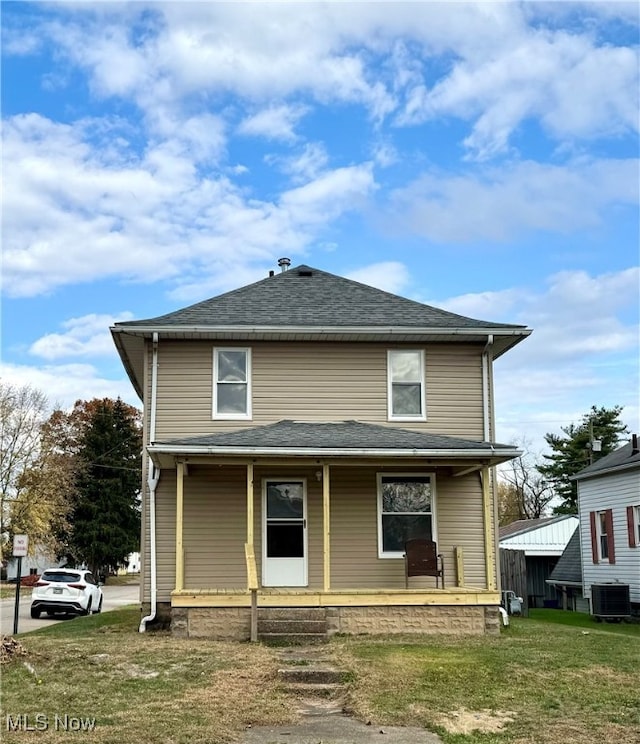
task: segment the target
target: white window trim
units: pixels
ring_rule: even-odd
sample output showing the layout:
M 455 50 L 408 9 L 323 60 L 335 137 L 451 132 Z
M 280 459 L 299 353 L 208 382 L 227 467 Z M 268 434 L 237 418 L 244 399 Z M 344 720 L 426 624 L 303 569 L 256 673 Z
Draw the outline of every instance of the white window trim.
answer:
M 601 515 L 603 515 L 606 523 L 606 514 L 607 510 L 596 511 L 596 531 L 597 541 L 598 563 L 609 563 L 609 557 L 604 557 L 602 554 L 602 543 L 601 539 L 603 536 L 607 538 L 607 552 L 610 553 L 609 536 L 606 531 L 602 532 L 602 522 Z
M 635 535 L 635 546 L 636 548 L 640 547 L 640 505 L 633 505 L 633 523 Z
M 427 421 L 426 408 L 426 393 L 425 354 L 424 349 L 415 349 L 395 348 L 387 350 L 387 400 L 388 420 L 401 422 L 422 421 Z M 393 384 L 391 368 L 391 359 L 393 354 L 398 352 L 410 352 L 419 354 L 420 362 L 420 398 L 421 414 L 409 416 L 405 415 L 394 415 L 393 410 Z
M 436 496 L 436 489 L 435 472 L 401 472 L 399 473 L 389 471 L 377 473 L 377 511 L 378 533 L 378 558 L 383 559 L 404 559 L 404 551 L 383 551 L 382 514 L 382 477 L 388 477 L 400 478 L 405 477 L 429 477 L 431 485 L 431 513 L 432 539 L 437 543 Z M 426 514 L 429 512 L 421 512 Z
M 252 362 L 251 347 L 223 346 L 225 347 L 214 347 L 213 352 L 213 385 L 212 408 L 212 418 L 215 420 L 252 420 Z M 246 413 L 220 413 L 217 411 L 218 401 L 218 354 L 225 351 L 243 351 L 246 353 L 247 389 L 247 409 Z

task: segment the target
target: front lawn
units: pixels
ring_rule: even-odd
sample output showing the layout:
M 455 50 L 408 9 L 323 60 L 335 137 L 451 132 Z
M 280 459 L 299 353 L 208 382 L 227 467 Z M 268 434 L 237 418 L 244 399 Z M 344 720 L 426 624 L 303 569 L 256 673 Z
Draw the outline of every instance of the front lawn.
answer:
M 139 609 L 125 609 L 62 622 L 18 637 L 28 654 L 16 657 L 2 668 L 1 740 L 41 744 L 73 740 L 104 744 L 140 743 L 145 744 L 206 744 L 230 741 L 249 724 L 273 724 L 295 718 L 294 704 L 275 684 L 277 661 L 272 650 L 256 645 L 172 638 L 168 632 L 139 634 L 137 630 L 140 617 Z M 92 733 L 64 731 L 64 723 L 71 720 L 85 723 Z M 25 721 L 35 730 L 29 731 L 22 725 Z
M 566 626 L 566 615 L 557 611 L 549 618 L 536 612 L 534 618 L 516 620 L 496 638 L 410 637 L 336 637 L 325 648 L 329 659 L 351 673 L 346 705 L 356 716 L 379 726 L 413 724 L 438 732 L 447 744 L 636 744 L 640 741 L 640 625 L 595 624 L 585 616 L 574 615 Z M 96 719 L 92 734 L 75 733 L 75 739 L 103 744 L 126 742 L 188 744 L 221 743 L 238 740 L 246 726 L 294 721 L 297 716 L 298 701 L 281 690 L 276 678 L 278 650 L 258 645 L 172 638 L 167 632 L 138 634 L 139 609 L 127 609 L 65 621 L 19 637 L 28 655 L 16 657 L 2 668 L 2 739 L 28 744 L 69 742 L 70 733 L 62 728 L 66 715 L 77 721 Z M 47 723 L 48 730 L 17 730 L 20 720 L 35 727 L 39 720 Z
M 520 744 L 638 744 L 640 740 L 640 625 L 597 624 L 586 615 L 536 610 L 529 619 L 511 618 L 511 624 L 498 638 L 411 640 L 341 638 L 337 651 L 343 663 L 356 674 L 348 701 L 354 713 L 364 719 L 390 724 L 417 724 L 439 733 L 447 744 L 509 742 Z

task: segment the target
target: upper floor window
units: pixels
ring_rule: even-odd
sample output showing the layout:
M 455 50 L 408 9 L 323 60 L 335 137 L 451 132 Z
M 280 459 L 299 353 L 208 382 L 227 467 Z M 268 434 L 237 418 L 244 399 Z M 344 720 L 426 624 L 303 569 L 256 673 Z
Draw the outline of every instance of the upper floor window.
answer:
M 220 419 L 251 419 L 251 350 L 247 348 L 230 347 L 230 348 L 214 348 L 214 380 L 213 403 L 213 417 Z
M 388 404 L 389 420 L 426 420 L 425 407 L 425 377 L 424 352 L 420 350 L 389 350 L 388 355 Z
M 640 505 L 627 506 L 627 515 L 628 541 L 629 547 L 640 547 Z
M 606 512 L 602 511 L 598 513 L 598 520 L 597 525 L 598 529 L 599 551 L 599 556 L 600 560 L 608 560 L 609 556 L 608 538 L 607 527 Z
M 433 476 L 428 474 L 392 475 L 378 474 L 378 512 L 379 556 L 395 558 L 404 556 L 405 544 L 408 540 L 416 538 L 435 540 L 434 509 Z
M 615 563 L 615 553 L 613 519 L 613 513 L 611 509 L 606 510 L 590 512 L 590 521 L 592 556 L 593 563 L 606 562 L 613 564 Z

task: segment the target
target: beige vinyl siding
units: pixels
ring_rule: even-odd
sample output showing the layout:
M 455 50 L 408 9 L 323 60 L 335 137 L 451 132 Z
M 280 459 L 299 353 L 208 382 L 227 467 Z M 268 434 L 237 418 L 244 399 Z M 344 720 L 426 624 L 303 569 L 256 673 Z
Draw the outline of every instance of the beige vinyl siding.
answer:
M 339 589 L 370 588 L 405 588 L 404 563 L 402 559 L 378 558 L 378 524 L 376 470 L 355 467 L 332 469 L 331 484 L 332 586 Z M 477 474 L 459 478 L 452 478 L 436 471 L 436 513 L 438 549 L 444 557 L 447 588 L 455 584 L 455 565 L 453 551 L 455 546 L 463 547 L 464 553 L 465 585 L 481 588 L 486 587 L 481 489 Z M 415 467 L 415 471 L 404 468 L 402 472 L 429 472 L 428 468 Z
M 231 467 L 217 468 L 190 466 L 184 482 L 184 523 L 183 542 L 185 554 L 185 588 L 232 588 L 239 589 L 247 586 L 244 546 L 247 534 L 246 513 L 246 467 Z
M 185 589 L 243 589 L 246 585 L 244 546 L 246 539 L 246 467 L 192 466 L 185 480 L 184 502 Z M 331 467 L 331 587 L 338 589 L 380 589 L 405 588 L 403 559 L 378 559 L 378 534 L 376 469 L 365 467 Z M 439 551 L 444 555 L 448 589 L 455 585 L 454 546 L 464 549 L 465 586 L 486 588 L 480 481 L 477 473 L 457 479 L 436 471 L 436 513 Z M 322 484 L 315 479 L 316 468 L 265 468 L 255 468 L 254 477 L 255 550 L 260 578 L 262 561 L 262 478 L 307 478 L 308 573 L 310 589 L 322 589 L 323 579 Z M 168 601 L 175 582 L 175 471 L 163 471 L 158 493 L 157 520 L 159 601 Z M 430 586 L 433 582 L 427 578 L 423 586 Z M 417 467 L 414 472 L 428 471 Z
M 171 592 L 175 587 L 175 543 L 176 499 L 176 470 L 162 470 L 156 494 L 156 552 L 158 601 L 162 602 L 169 601 Z
M 159 441 L 262 425 L 285 419 L 308 421 L 338 421 L 352 419 L 370 423 L 389 424 L 387 412 L 387 349 L 392 348 L 422 348 L 410 345 L 402 347 L 385 344 L 291 343 L 263 342 L 252 345 L 252 387 L 253 417 L 251 421 L 212 420 L 212 376 L 214 343 L 193 341 L 161 341 L 159 347 L 158 398 L 156 437 Z M 424 347 L 426 351 L 426 391 L 427 421 L 394 423 L 405 428 L 478 439 L 482 437 L 482 415 L 481 344 L 443 344 Z

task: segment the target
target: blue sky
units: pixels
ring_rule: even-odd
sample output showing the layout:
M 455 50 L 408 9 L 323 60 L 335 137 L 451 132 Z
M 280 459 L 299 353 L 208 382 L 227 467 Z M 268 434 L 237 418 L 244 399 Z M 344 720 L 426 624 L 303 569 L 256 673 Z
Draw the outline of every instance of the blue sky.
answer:
M 107 329 L 114 321 L 158 315 L 267 276 L 282 256 L 473 317 L 529 325 L 535 334 L 495 363 L 498 440 L 526 437 L 540 450 L 542 434 L 578 420 L 593 405 L 624 405 L 624 422 L 639 431 L 638 8 L 636 3 L 248 3 L 37 3 L 3 2 L 2 6 L 3 266 L 2 378 L 44 389 L 52 404 L 71 405 L 75 399 L 117 395 L 139 404 L 117 357 Z

